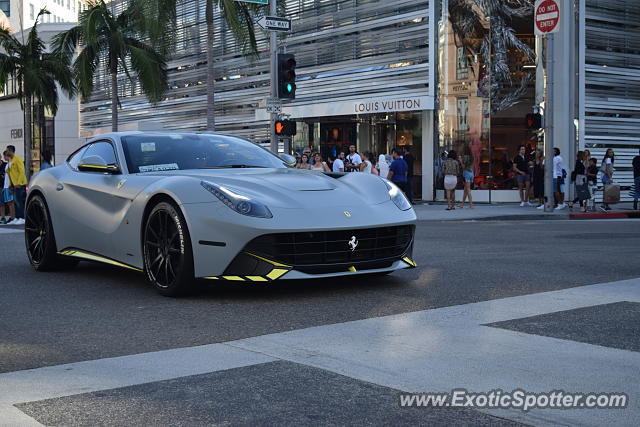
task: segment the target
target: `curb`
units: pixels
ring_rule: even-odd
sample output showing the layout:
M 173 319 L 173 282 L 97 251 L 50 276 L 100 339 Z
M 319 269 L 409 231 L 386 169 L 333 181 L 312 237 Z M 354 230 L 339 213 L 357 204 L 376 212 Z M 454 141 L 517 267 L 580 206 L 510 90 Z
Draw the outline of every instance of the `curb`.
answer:
M 571 219 L 578 219 L 576 220 L 585 219 L 628 219 L 632 218 L 636 219 L 640 219 L 640 211 L 623 212 L 621 211 L 611 211 L 607 212 L 598 213 L 600 212 L 590 213 L 574 213 L 569 215 Z

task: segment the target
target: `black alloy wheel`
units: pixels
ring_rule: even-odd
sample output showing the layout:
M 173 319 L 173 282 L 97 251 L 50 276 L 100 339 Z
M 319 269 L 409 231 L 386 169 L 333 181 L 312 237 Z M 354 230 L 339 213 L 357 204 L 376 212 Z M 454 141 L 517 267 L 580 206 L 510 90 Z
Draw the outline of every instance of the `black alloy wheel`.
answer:
M 144 262 L 145 272 L 147 279 L 156 289 L 161 294 L 167 296 L 177 296 L 187 293 L 192 287 L 194 281 L 192 248 L 185 220 L 178 208 L 171 203 L 161 202 L 154 207 L 146 220 L 143 238 Z
M 46 204 L 42 196 L 37 194 L 29 199 L 25 211 L 25 244 L 29 260 L 34 269 L 38 271 L 47 271 L 59 266 L 59 258 L 56 252 L 56 246 L 55 239 L 48 209 Z

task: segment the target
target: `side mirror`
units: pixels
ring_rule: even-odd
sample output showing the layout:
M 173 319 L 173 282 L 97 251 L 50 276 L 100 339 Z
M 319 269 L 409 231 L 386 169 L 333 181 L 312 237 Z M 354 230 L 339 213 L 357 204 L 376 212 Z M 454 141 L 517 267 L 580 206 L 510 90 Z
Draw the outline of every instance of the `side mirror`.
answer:
M 279 158 L 284 161 L 287 165 L 291 166 L 295 166 L 297 162 L 296 158 L 293 156 L 289 154 L 283 153 L 281 153 L 277 156 L 281 157 Z
M 78 166 L 78 171 L 89 172 L 97 172 L 113 174 L 119 174 L 120 170 L 117 165 L 110 164 L 112 165 L 107 164 L 105 160 L 101 156 L 94 155 L 84 158 Z

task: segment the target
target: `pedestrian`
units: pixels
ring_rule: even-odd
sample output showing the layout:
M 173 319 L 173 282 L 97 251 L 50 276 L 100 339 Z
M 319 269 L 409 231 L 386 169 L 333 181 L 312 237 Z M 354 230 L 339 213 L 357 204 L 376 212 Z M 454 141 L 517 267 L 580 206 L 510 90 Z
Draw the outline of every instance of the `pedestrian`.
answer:
M 327 164 L 327 163 L 323 161 L 321 156 L 319 153 L 315 153 L 315 156 L 313 165 L 311 165 L 310 169 L 312 170 L 316 170 L 326 172 L 330 172 L 331 170 Z
M 529 163 L 527 158 L 525 145 L 520 145 L 519 147 L 517 156 L 513 159 L 513 169 L 516 175 L 517 184 L 521 201 L 520 204 L 521 207 L 532 205 L 529 201 L 530 184 L 531 178 L 529 174 Z
M 362 158 L 356 151 L 356 146 L 352 144 L 349 147 L 349 154 L 346 158 L 345 170 L 349 172 L 360 172 L 360 167 L 359 167 L 362 162 Z
M 362 156 L 362 162 L 359 166 L 360 171 L 364 173 L 372 173 L 373 166 L 372 165 L 371 161 L 369 160 L 371 156 L 371 153 L 367 152 L 363 152 L 361 158 Z
M 26 190 L 27 184 L 25 172 L 25 167 L 23 159 L 15 153 L 15 146 L 9 145 L 6 150 L 10 159 L 10 165 L 7 169 L 7 172 L 10 178 L 16 217 L 17 219 L 15 223 L 24 224 L 24 210 L 26 199 Z
M 467 154 L 458 158 L 461 166 L 464 185 L 464 190 L 462 200 L 459 206 L 460 208 L 464 208 L 465 201 L 468 197 L 470 210 L 474 208 L 471 191 L 471 187 L 474 181 L 473 162 L 470 155 Z
M 545 201 L 544 196 L 544 157 L 542 149 L 536 149 L 534 154 L 533 167 L 532 179 L 533 183 L 533 194 L 534 198 L 538 200 L 538 204 L 537 208 L 541 210 L 544 209 L 544 205 Z
M 406 144 L 403 148 L 403 159 L 407 164 L 408 168 L 407 177 L 407 196 L 410 203 L 414 205 L 413 194 L 413 189 L 414 167 L 415 159 L 411 151 L 411 147 Z
M 589 165 L 586 172 L 587 176 L 587 181 L 591 197 L 586 203 L 587 210 L 590 209 L 595 212 L 595 194 L 597 187 L 597 181 L 598 173 L 597 160 L 594 158 L 589 158 Z
M 14 201 L 14 197 L 9 173 L 5 171 L 2 193 L 3 204 L 2 217 L 0 220 L 0 225 L 13 224 L 17 224 L 16 214 Z M 7 170 L 11 165 L 11 159 L 9 150 L 5 150 L 3 154 L 6 165 L 5 170 Z
M 579 203 L 583 211 L 586 212 L 585 206 L 585 202 L 586 198 L 581 197 L 583 189 L 588 191 L 587 183 L 586 170 L 584 163 L 584 151 L 578 151 L 577 154 L 574 169 L 571 175 L 572 181 L 574 182 L 576 195 L 574 199 L 569 203 L 569 208 L 572 209 L 574 204 L 579 201 Z
M 634 180 L 634 205 L 633 209 L 638 211 L 638 201 L 640 198 L 640 155 L 633 157 L 632 163 Z M 639 155 L 640 151 L 639 149 Z
M 398 186 L 406 195 L 407 189 L 407 172 L 408 168 L 407 164 L 403 159 L 401 155 L 400 150 L 394 148 L 392 151 L 393 162 L 389 166 L 389 172 L 386 178 Z
M 311 164 L 313 163 L 312 158 L 313 160 L 313 155 L 312 151 L 310 147 L 305 147 L 303 150 L 302 155 L 306 155 L 307 157 L 307 163 Z
M 5 171 L 7 164 L 4 160 L 4 156 L 0 154 L 0 225 L 3 225 L 6 220 L 5 217 L 5 210 L 4 195 Z
M 568 206 L 564 202 L 564 193 L 563 189 L 564 179 L 564 174 L 565 172 L 563 159 L 560 154 L 561 154 L 560 149 L 556 147 L 554 148 L 553 169 L 553 186 L 555 199 L 554 208 L 558 210 L 564 209 Z
M 338 157 L 334 159 L 333 164 L 333 172 L 345 172 L 344 157 L 344 152 L 340 151 L 342 152 L 339 152 Z
M 309 164 L 309 158 L 308 154 L 304 153 L 303 153 L 301 157 L 299 162 L 297 163 L 296 168 L 301 169 L 307 169 L 305 170 L 311 169 L 312 164 Z
M 389 165 L 384 154 L 380 154 L 378 158 L 378 161 L 375 167 L 379 172 L 379 176 L 386 178 L 388 175 L 389 169 Z
M 613 149 L 608 148 L 606 152 L 601 164 L 600 169 L 601 175 L 601 179 L 604 187 L 608 185 L 613 184 L 613 175 L 614 171 L 615 155 Z M 609 204 L 603 201 L 602 205 L 600 210 L 607 211 L 611 210 Z M 603 188 L 603 193 L 606 193 L 605 188 Z M 603 200 L 606 195 L 603 196 Z
M 53 167 L 52 162 L 52 155 L 50 151 L 45 149 L 42 153 L 42 157 L 43 161 L 40 167 L 40 170 L 45 170 L 49 168 Z
M 457 160 L 457 153 L 452 149 L 448 154 L 443 166 L 444 170 L 444 185 L 448 206 L 446 210 L 455 210 L 455 191 L 458 181 L 458 177 L 460 174 L 460 164 Z

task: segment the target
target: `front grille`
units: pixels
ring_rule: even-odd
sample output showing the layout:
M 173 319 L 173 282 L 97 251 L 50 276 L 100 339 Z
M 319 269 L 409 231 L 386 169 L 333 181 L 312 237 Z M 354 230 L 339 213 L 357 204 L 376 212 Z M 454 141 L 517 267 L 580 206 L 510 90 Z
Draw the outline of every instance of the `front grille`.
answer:
M 414 226 L 410 225 L 360 229 L 299 232 L 271 234 L 258 237 L 253 240 L 245 247 L 245 251 L 264 256 L 275 261 L 293 266 L 297 270 L 312 273 L 343 271 L 350 266 L 365 268 L 383 268 L 391 265 L 391 260 L 397 259 L 406 253 L 413 240 Z M 355 250 L 351 250 L 349 243 L 354 236 L 357 243 Z

